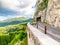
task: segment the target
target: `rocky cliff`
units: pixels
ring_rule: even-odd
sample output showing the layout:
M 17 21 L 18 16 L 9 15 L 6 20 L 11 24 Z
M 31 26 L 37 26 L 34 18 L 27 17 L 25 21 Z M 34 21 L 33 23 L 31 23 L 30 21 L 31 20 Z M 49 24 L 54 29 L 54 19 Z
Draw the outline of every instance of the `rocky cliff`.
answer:
M 41 0 L 43 1 L 39 0 L 38 0 L 36 4 L 36 10 L 34 18 L 35 17 L 36 18 L 41 17 L 41 22 L 46 22 L 51 25 L 57 27 L 59 27 L 60 29 L 60 0 Z M 38 10 L 38 14 L 37 12 Z

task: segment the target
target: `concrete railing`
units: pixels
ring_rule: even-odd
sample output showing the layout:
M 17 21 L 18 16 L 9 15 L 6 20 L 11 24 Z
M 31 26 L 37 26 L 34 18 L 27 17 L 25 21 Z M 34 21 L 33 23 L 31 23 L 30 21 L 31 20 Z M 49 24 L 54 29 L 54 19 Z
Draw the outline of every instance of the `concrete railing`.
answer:
M 60 43 L 50 37 L 43 33 L 39 30 L 33 26 L 29 23 L 27 24 L 28 28 L 28 45 L 60 45 Z

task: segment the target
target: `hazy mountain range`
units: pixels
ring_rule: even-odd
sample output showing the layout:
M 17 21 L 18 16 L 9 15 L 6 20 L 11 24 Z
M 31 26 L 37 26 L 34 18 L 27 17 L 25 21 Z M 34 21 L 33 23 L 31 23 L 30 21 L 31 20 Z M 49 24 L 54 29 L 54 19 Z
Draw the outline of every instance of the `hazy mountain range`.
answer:
M 3 27 L 9 25 L 13 25 L 18 24 L 25 23 L 33 21 L 32 17 L 31 19 L 30 17 L 29 19 L 24 17 L 21 17 L 17 18 L 12 18 L 1 21 L 0 22 L 0 27 Z

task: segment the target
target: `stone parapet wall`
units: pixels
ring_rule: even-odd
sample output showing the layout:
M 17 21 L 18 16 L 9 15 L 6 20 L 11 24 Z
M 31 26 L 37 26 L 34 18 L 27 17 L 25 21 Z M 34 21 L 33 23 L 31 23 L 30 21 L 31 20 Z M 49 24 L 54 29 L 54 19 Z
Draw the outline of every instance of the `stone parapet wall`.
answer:
M 50 37 L 46 35 L 36 28 L 29 23 L 27 24 L 28 28 L 28 32 L 27 30 L 28 34 L 28 45 L 60 45 L 60 43 Z

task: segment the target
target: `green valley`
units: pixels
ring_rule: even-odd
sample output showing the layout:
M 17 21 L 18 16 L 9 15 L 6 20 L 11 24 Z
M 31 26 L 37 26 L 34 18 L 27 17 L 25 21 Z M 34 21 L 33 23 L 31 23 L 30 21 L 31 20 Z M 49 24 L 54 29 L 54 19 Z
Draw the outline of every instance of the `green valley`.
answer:
M 33 19 L 31 18 L 20 17 L 18 18 L 12 18 L 1 21 L 0 22 L 0 27 L 3 27 L 9 25 L 21 24 L 22 24 L 33 21 Z
M 0 22 L 0 45 L 28 45 L 27 36 L 27 32 L 26 27 L 27 29 L 27 23 L 33 21 L 33 19 L 21 18 L 23 17 L 19 18 L 14 18 L 5 20 Z

